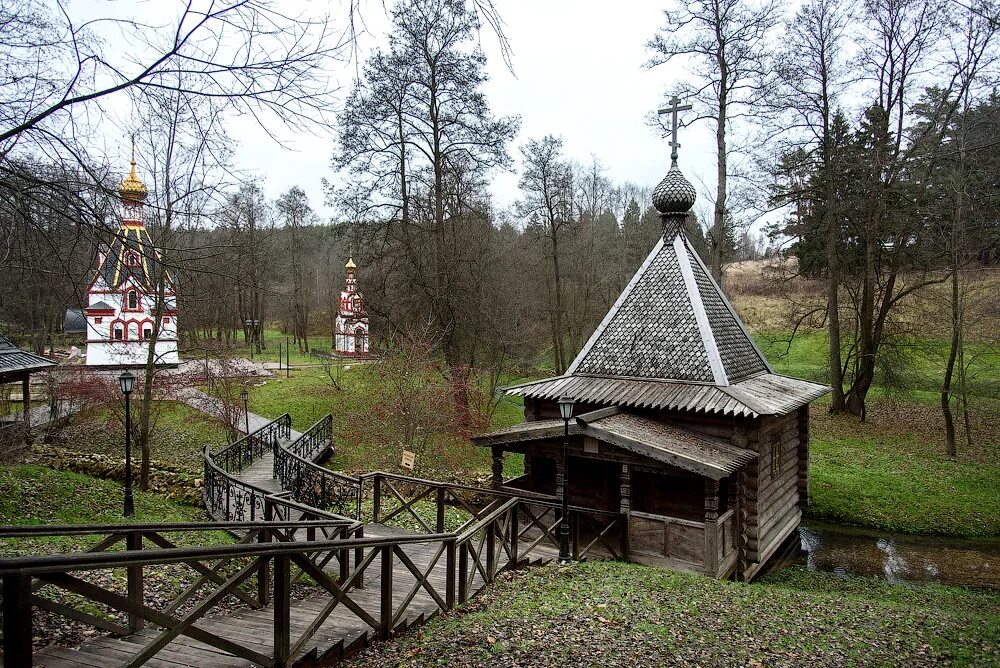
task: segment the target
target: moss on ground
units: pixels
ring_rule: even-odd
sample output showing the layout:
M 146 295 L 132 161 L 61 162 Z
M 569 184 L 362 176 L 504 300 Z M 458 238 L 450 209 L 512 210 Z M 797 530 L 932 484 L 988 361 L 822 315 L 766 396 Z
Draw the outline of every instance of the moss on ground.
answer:
M 875 665 L 881 666 L 1000 665 L 1000 594 L 933 585 L 903 586 L 790 569 L 753 584 L 727 582 L 628 564 L 589 561 L 565 569 L 553 565 L 508 575 L 460 611 L 434 620 L 418 631 L 369 649 L 348 665 L 357 668 L 371 666 L 623 666 L 820 666 Z

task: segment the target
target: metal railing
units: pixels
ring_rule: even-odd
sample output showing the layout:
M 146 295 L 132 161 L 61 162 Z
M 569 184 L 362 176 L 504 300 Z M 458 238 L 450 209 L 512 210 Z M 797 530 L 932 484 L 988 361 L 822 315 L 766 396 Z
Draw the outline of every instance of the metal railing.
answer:
M 343 516 L 360 516 L 361 484 L 358 479 L 334 472 L 316 463 L 333 444 L 332 429 L 332 416 L 327 415 L 313 425 L 300 437 L 288 445 L 277 445 L 274 451 L 273 475 L 281 484 L 282 488 L 290 493 L 290 498 L 300 503 Z

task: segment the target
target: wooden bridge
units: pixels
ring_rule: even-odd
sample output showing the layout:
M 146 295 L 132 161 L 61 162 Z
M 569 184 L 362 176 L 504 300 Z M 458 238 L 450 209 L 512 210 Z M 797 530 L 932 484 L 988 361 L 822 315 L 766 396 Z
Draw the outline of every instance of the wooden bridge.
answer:
M 487 489 L 376 472 L 354 478 L 331 471 L 317 464 L 332 448 L 332 422 L 329 415 L 302 434 L 292 433 L 287 413 L 217 453 L 205 449 L 204 501 L 213 523 L 0 527 L 0 540 L 68 536 L 91 541 L 89 551 L 1 560 L 4 665 L 106 668 L 113 666 L 308 666 L 333 664 L 376 639 L 387 637 L 461 605 L 504 571 L 552 560 L 558 551 L 559 506 L 555 498 L 509 489 Z M 622 515 L 570 507 L 573 557 L 620 557 L 627 548 Z M 43 612 L 100 630 L 100 635 L 75 647 L 33 647 L 33 615 Z M 167 603 L 146 590 L 149 576 L 160 570 L 184 585 Z

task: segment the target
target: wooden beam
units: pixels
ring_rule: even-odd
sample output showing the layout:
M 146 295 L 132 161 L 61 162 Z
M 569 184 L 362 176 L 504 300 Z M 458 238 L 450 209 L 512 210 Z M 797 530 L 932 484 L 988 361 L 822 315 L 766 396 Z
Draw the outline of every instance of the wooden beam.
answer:
M 23 417 L 25 428 L 30 430 L 30 374 L 26 373 L 22 379 L 22 395 Z

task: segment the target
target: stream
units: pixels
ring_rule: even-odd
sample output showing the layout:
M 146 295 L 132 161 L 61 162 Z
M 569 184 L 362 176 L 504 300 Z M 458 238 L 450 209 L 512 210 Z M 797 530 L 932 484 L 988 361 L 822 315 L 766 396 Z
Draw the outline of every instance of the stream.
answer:
M 800 533 L 802 553 L 797 563 L 803 563 L 811 570 L 869 577 L 881 577 L 893 583 L 905 581 L 930 581 L 953 585 L 1000 588 L 1000 539 L 975 539 L 899 534 L 810 520 L 801 522 Z

